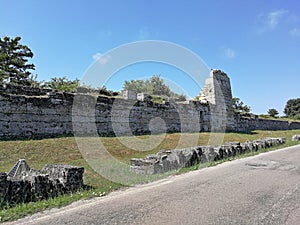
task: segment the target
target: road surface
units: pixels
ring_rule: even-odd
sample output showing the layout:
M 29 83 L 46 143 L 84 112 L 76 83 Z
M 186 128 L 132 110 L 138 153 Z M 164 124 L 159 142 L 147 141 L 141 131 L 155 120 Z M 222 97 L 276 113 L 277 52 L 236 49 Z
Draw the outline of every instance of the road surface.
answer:
M 138 186 L 114 192 L 105 197 L 97 198 L 90 200 L 77 202 L 69 206 L 59 209 L 54 209 L 25 218 L 9 224 L 45 224 L 49 225 L 66 224 L 141 224 L 145 225 L 152 224 L 193 224 L 197 225 L 204 224 L 233 224 L 242 225 L 249 224 L 277 225 L 300 225 L 300 145 L 295 146 L 247 158 L 224 163 L 217 166 L 167 178 L 150 184 Z

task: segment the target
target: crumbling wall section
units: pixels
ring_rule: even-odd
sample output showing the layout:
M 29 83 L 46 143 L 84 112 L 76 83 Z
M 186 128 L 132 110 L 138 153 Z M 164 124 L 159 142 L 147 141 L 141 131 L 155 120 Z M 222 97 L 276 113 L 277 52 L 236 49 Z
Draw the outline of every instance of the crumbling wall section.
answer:
M 188 148 L 182 149 L 166 150 L 162 150 L 154 155 L 149 155 L 142 159 L 136 158 L 131 159 L 130 163 L 131 165 L 131 171 L 142 174 L 158 174 L 163 173 L 174 170 L 177 170 L 184 167 L 189 167 L 200 163 L 204 163 L 216 161 L 239 155 L 248 152 L 258 151 L 263 148 L 268 148 L 277 145 L 285 143 L 285 138 L 264 138 L 266 139 L 261 139 L 250 142 L 249 141 L 242 144 L 238 142 L 229 142 L 224 145 L 216 147 L 208 146 L 199 146 Z
M 210 77 L 206 81 L 206 83 L 199 95 L 199 101 L 206 101 L 210 104 L 211 120 L 211 127 L 212 131 L 230 131 L 234 130 L 235 123 L 233 110 L 232 103 L 232 94 L 230 80 L 226 73 L 220 70 L 212 69 L 210 73 Z
M 40 200 L 45 199 L 52 197 L 56 197 L 61 194 L 72 192 L 79 190 L 84 187 L 83 180 L 84 167 L 79 167 L 67 165 L 47 165 L 40 171 L 31 171 L 21 176 L 13 177 L 8 176 L 6 173 L 0 172 L 0 201 L 4 201 L 10 204 L 14 204 L 27 202 Z

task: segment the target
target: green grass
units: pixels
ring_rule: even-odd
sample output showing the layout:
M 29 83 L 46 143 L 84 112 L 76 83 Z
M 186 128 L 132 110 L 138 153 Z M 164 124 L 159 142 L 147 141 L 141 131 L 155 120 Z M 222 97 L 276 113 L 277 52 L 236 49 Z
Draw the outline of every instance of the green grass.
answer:
M 47 209 L 64 206 L 80 199 L 87 199 L 97 196 L 101 196 L 125 186 L 108 180 L 101 176 L 92 169 L 83 158 L 77 146 L 75 138 L 71 137 L 56 138 L 39 140 L 5 141 L 0 141 L 0 171 L 9 172 L 17 160 L 23 158 L 27 160 L 32 169 L 40 169 L 46 164 L 69 164 L 85 167 L 84 180 L 85 184 L 94 187 L 90 190 L 85 190 L 69 195 L 63 195 L 56 198 L 36 202 L 26 203 L 15 206 L 0 205 L 0 213 L 1 221 L 10 221 Z M 141 158 L 148 154 L 152 154 L 157 152 L 162 149 L 173 149 L 177 147 L 182 134 L 177 133 L 167 134 L 162 141 L 157 147 L 150 151 L 136 151 L 129 148 L 124 145 L 115 137 L 101 137 L 100 140 L 111 154 L 117 159 L 125 163 L 129 164 L 131 158 Z M 226 133 L 224 137 L 223 143 L 230 141 L 235 141 L 244 142 L 248 140 L 253 140 L 266 137 L 287 137 L 287 143 L 278 147 L 291 146 L 300 142 L 291 142 L 292 135 L 300 133 L 300 131 L 294 130 L 291 131 L 255 131 L 249 134 L 235 133 Z M 180 147 L 193 147 L 195 142 L 199 145 L 207 145 L 210 137 L 210 133 L 202 133 L 198 134 L 190 133 L 185 135 L 184 139 L 181 143 Z M 222 161 L 205 164 L 200 164 L 190 168 L 183 168 L 180 173 L 209 166 L 212 166 L 224 162 Z M 153 137 L 149 135 L 135 137 L 135 138 L 146 139 Z M 239 157 L 245 157 L 258 153 L 248 153 Z M 229 158 L 225 161 L 236 159 L 234 158 Z M 159 134 L 155 137 L 161 137 Z

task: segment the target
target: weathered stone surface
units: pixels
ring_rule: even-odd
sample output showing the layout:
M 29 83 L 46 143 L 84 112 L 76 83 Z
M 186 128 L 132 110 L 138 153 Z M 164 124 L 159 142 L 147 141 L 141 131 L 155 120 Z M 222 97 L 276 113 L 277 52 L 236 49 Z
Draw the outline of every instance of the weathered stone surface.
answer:
M 5 198 L 7 191 L 8 186 L 7 183 L 8 182 L 7 179 L 7 174 L 3 172 L 0 172 L 0 201 L 1 199 L 1 198 Z
M 300 134 L 298 135 L 293 135 L 292 140 L 293 141 L 300 141 Z
M 53 137 L 67 135 L 86 135 L 97 133 L 102 136 L 136 135 L 166 132 L 188 132 L 211 131 L 221 131 L 230 130 L 243 132 L 253 130 L 277 130 L 300 129 L 300 122 L 293 122 L 274 120 L 261 119 L 251 116 L 246 117 L 239 114 L 235 114 L 232 109 L 232 95 L 229 77 L 223 72 L 219 70 L 212 70 L 207 82 L 200 95 L 200 101 L 190 101 L 187 103 L 170 103 L 160 104 L 147 100 L 142 101 L 131 99 L 126 99 L 98 96 L 94 93 L 88 93 L 80 92 L 75 94 L 56 92 L 50 89 L 42 89 L 9 85 L 0 85 L 0 139 Z M 151 123 L 156 117 L 164 121 L 165 127 L 159 126 L 155 126 L 151 130 Z M 76 99 L 76 108 L 73 104 Z
M 300 122 L 293 122 L 276 120 L 268 119 L 261 119 L 257 117 L 259 116 L 250 116 L 252 115 L 244 116 L 239 114 L 235 114 L 234 117 L 234 130 L 238 132 L 247 132 L 253 130 L 283 130 L 300 129 Z
M 79 167 L 67 165 L 52 165 L 50 164 L 45 166 L 41 172 L 32 170 L 28 171 L 19 176 L 9 176 L 5 173 L 0 173 L 0 199 L 4 200 L 11 204 L 34 201 L 45 199 L 58 196 L 60 194 L 77 191 L 83 187 L 83 175 L 84 169 L 83 167 Z
M 206 146 L 200 146 L 182 149 L 168 150 L 162 150 L 154 155 L 149 155 L 142 159 L 131 159 L 131 171 L 142 174 L 157 174 L 179 169 L 183 167 L 189 167 L 200 163 L 204 163 L 211 162 L 243 154 L 246 152 L 258 151 L 259 149 L 266 148 L 285 143 L 285 138 L 266 138 L 262 139 L 256 140 L 252 142 L 248 141 L 246 143 L 242 144 L 238 142 L 229 142 L 224 145 L 218 147 Z
M 83 178 L 84 168 L 82 167 L 73 166 L 69 165 L 63 165 L 57 164 L 59 165 L 53 164 L 46 164 L 41 171 L 43 173 L 48 174 L 51 179 L 58 181 L 58 183 L 62 184 L 66 191 L 74 191 L 79 189 L 82 188 L 83 184 Z
M 143 134 L 158 133 L 164 130 L 168 132 L 175 132 L 188 131 L 199 132 L 200 130 L 209 131 L 210 123 L 210 119 L 209 108 L 207 104 L 203 104 L 191 102 L 188 104 L 160 104 L 149 101 L 142 101 L 110 98 L 101 96 L 91 96 L 82 93 L 76 94 L 54 92 L 42 89 L 39 91 L 33 88 L 30 94 L 30 88 L 26 88 L 26 91 L 20 91 L 18 95 L 18 87 L 15 91 L 14 88 L 6 89 L 0 88 L 0 139 L 21 138 L 51 137 L 65 135 L 73 135 L 74 131 L 74 121 L 76 121 L 78 131 L 77 135 L 88 135 L 94 132 L 95 123 L 98 134 L 102 136 L 109 136 L 135 134 L 138 135 Z M 166 123 L 166 129 L 151 130 L 149 124 L 156 117 L 161 118 Z M 74 111 L 73 103 L 75 96 L 77 100 L 76 109 Z

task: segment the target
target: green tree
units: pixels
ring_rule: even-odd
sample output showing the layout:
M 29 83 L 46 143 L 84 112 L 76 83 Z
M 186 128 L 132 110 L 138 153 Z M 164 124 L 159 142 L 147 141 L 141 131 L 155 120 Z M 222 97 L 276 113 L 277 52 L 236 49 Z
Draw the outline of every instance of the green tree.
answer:
M 159 75 L 155 75 L 151 77 L 149 81 L 150 85 L 151 88 L 152 86 L 152 93 L 150 94 L 157 95 L 165 95 L 169 97 L 171 97 L 172 96 L 170 88 L 164 83 L 163 79 L 161 79 Z
M 235 112 L 245 113 L 249 113 L 251 110 L 250 106 L 246 105 L 244 105 L 244 103 L 239 99 L 241 98 L 234 97 L 232 100 L 233 104 L 233 108 Z
M 169 87 L 165 84 L 163 79 L 158 75 L 153 75 L 152 77 L 146 80 L 137 80 L 125 81 L 123 86 L 123 90 L 129 90 L 133 91 L 137 93 L 146 93 L 150 95 L 164 96 L 173 98 L 177 100 L 183 101 L 186 100 L 186 96 L 182 94 L 178 94 L 174 92 L 171 91 Z
M 288 100 L 286 104 L 284 109 L 284 113 L 285 113 L 287 117 L 295 117 L 300 118 L 300 98 L 296 98 L 298 99 L 292 99 Z
M 65 77 L 54 77 L 50 79 L 52 80 L 43 83 L 41 86 L 44 88 L 49 88 L 61 91 L 70 92 L 76 92 L 77 88 L 79 85 L 79 81 L 78 79 L 72 80 L 68 80 L 67 77 L 63 76 Z
M 31 85 L 34 81 L 34 77 L 29 70 L 34 70 L 35 68 L 34 64 L 28 63 L 28 60 L 34 56 L 31 50 L 28 46 L 20 44 L 21 37 L 12 38 L 5 36 L 4 38 L 0 38 L 0 82 L 5 82 L 14 84 L 27 85 Z
M 137 93 L 146 93 L 150 94 L 152 91 L 152 87 L 150 85 L 148 79 L 147 81 L 141 80 L 132 80 L 130 81 L 125 81 L 123 87 L 124 90 L 129 90 L 133 91 Z
M 275 118 L 276 117 L 277 117 L 279 113 L 276 109 L 272 108 L 268 110 L 268 115 Z

